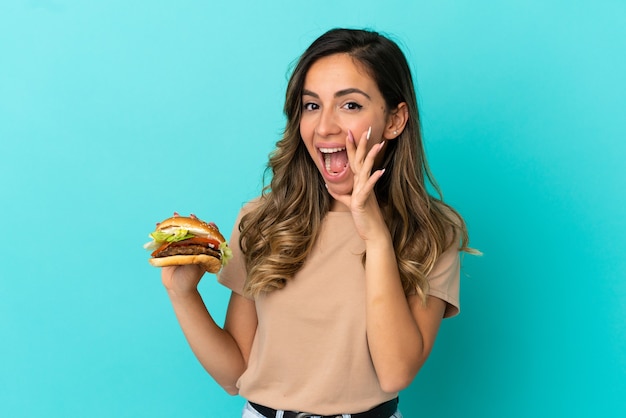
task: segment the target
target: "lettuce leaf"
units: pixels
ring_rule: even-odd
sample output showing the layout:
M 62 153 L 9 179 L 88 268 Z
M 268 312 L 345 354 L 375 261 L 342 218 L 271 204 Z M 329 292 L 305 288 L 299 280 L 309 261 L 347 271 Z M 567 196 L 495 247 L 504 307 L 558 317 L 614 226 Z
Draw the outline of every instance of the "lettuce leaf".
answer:
M 157 230 L 149 234 L 153 241 L 144 244 L 144 248 L 148 250 L 154 250 L 161 246 L 163 243 L 170 242 L 176 242 L 195 237 L 188 230 L 180 228 L 174 233 L 168 233 L 161 231 Z
M 161 231 L 153 231 L 150 235 L 155 241 L 159 243 L 172 242 L 176 242 L 195 237 L 194 235 L 189 233 L 189 231 L 181 228 L 177 230 L 174 234 Z
M 221 253 L 222 257 L 221 258 L 221 263 L 223 266 L 227 264 L 229 260 L 233 257 L 232 251 L 228 245 L 227 242 L 222 242 L 220 245 L 219 249 Z

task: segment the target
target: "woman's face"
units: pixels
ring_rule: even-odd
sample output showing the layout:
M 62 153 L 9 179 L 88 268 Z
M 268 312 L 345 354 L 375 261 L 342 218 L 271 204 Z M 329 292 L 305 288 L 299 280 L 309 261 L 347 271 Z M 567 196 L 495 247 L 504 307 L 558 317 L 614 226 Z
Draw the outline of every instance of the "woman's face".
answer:
M 371 126 L 371 133 L 367 145 L 368 150 L 384 139 L 388 122 L 388 114 L 385 102 L 375 82 L 359 64 L 346 54 L 335 54 L 320 59 L 312 64 L 305 78 L 302 99 L 302 110 L 300 124 L 300 135 L 312 159 L 325 180 L 328 188 L 339 194 L 351 193 L 353 185 L 353 174 L 349 166 L 346 150 L 347 132 L 351 131 L 357 144 Z M 382 151 L 378 157 L 382 159 Z

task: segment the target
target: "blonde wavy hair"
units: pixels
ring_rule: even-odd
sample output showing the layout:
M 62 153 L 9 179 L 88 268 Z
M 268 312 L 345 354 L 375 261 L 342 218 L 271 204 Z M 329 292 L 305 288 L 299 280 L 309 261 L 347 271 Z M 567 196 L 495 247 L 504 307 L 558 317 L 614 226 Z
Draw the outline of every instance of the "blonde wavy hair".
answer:
M 270 156 L 266 174 L 271 174 L 271 182 L 264 186 L 261 197 L 250 212 L 244 215 L 240 223 L 240 245 L 244 254 L 248 274 L 245 291 L 252 296 L 282 288 L 291 280 L 304 264 L 318 236 L 321 224 L 330 207 L 331 200 L 322 177 L 304 146 L 299 130 L 304 80 L 310 66 L 320 58 L 339 53 L 348 53 L 366 69 L 377 84 L 385 100 L 388 112 L 403 102 L 407 104 L 409 115 L 407 124 L 399 137 L 387 143 L 384 160 L 385 174 L 375 186 L 375 193 L 381 207 L 393 241 L 402 284 L 406 294 L 417 294 L 425 302 L 428 289 L 427 277 L 441 253 L 455 244 L 462 251 L 475 253 L 470 247 L 466 225 L 461 215 L 443 201 L 441 192 L 427 164 L 422 141 L 415 90 L 409 66 L 403 53 L 395 42 L 373 31 L 346 29 L 332 29 L 314 41 L 297 62 L 288 83 L 284 110 L 287 120 L 285 131 Z M 434 190 L 435 196 L 428 193 L 427 184 Z

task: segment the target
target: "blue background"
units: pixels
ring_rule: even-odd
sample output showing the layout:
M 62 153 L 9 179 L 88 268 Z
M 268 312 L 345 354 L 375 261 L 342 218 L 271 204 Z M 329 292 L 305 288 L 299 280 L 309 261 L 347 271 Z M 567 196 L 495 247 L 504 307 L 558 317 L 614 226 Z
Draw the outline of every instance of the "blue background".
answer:
M 414 67 L 429 161 L 447 200 L 465 215 L 474 244 L 485 256 L 464 258 L 461 315 L 444 322 L 432 356 L 409 389 L 402 393 L 401 407 L 407 417 L 488 417 L 615 416 L 626 413 L 626 259 L 622 245 L 626 234 L 624 186 L 626 178 L 626 5 L 624 1 L 412 1 L 274 2 L 5 0 L 0 3 L 0 215 L 2 219 L 0 253 L 0 417 L 236 417 L 244 400 L 226 395 L 196 362 L 179 329 L 155 268 L 150 267 L 142 246 L 155 223 L 175 210 L 184 214 L 191 212 L 217 223 L 228 237 L 240 205 L 260 191 L 266 159 L 283 129 L 282 102 L 290 65 L 318 35 L 335 26 L 368 27 L 388 33 L 400 43 Z M 207 275 L 200 288 L 217 321 L 223 320 L 228 293 Z

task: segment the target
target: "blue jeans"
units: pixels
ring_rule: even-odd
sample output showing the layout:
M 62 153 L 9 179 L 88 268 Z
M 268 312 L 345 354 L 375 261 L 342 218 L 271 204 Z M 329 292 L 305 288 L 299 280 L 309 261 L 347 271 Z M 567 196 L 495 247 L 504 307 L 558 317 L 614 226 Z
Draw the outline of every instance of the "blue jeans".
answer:
M 257 411 L 247 402 L 242 412 L 242 418 L 283 418 L 283 411 L 278 411 L 275 417 L 265 417 Z M 401 413 L 397 410 L 390 418 L 403 418 Z M 350 418 L 350 414 L 345 414 L 341 416 L 344 418 Z

